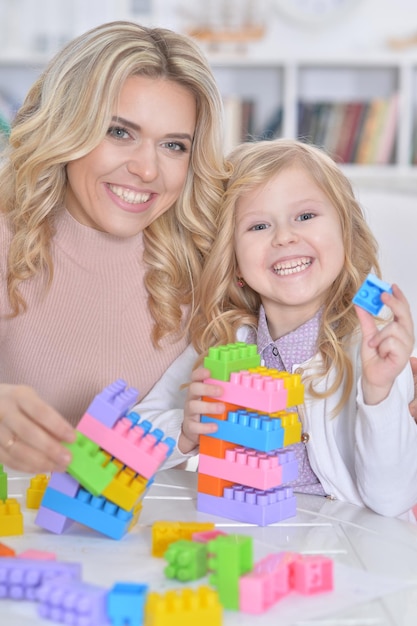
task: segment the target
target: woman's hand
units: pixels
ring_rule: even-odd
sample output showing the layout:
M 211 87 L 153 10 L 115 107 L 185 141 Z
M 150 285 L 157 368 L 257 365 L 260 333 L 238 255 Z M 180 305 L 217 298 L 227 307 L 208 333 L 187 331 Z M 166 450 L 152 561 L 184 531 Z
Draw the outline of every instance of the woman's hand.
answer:
M 359 307 L 355 306 L 362 331 L 362 386 L 365 403 L 372 405 L 378 404 L 388 396 L 395 379 L 405 367 L 410 358 L 414 345 L 414 333 L 413 322 L 409 305 L 404 295 L 397 285 L 392 286 L 393 294 L 385 292 L 381 294 L 381 301 L 390 308 L 393 314 L 393 320 L 378 329 L 375 318 L 371 314 Z
M 181 432 L 178 443 L 179 450 L 185 455 L 198 445 L 199 435 L 205 435 L 216 432 L 218 426 L 213 423 L 201 423 L 200 419 L 202 414 L 209 415 L 218 415 L 223 413 L 225 409 L 225 405 L 220 402 L 211 402 L 203 401 L 201 397 L 207 397 L 214 398 L 220 396 L 222 392 L 222 388 L 214 385 L 206 384 L 202 381 L 210 377 L 210 370 L 201 367 L 195 370 L 192 375 L 192 380 L 189 386 L 184 412 L 184 419 Z
M 60 442 L 75 442 L 75 431 L 61 415 L 43 401 L 32 388 L 27 386 L 0 384 L 0 462 L 10 468 L 29 473 L 45 473 L 53 471 L 64 471 L 71 460 L 71 454 Z

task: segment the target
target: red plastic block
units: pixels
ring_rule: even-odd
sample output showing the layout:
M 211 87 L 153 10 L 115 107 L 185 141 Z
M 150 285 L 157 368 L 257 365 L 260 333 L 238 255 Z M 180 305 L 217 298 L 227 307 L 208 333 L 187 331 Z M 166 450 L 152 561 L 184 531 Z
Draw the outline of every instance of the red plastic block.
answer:
M 191 539 L 194 532 L 208 531 L 212 531 L 215 527 L 214 523 L 208 522 L 190 522 L 168 521 L 156 521 L 152 526 L 152 556 L 157 557 L 162 557 L 171 544 L 181 539 Z
M 2 558 L 0 561 L 0 598 L 10 598 L 16 600 L 28 600 L 33 601 L 37 599 L 37 592 L 45 581 L 56 577 L 79 580 L 81 577 L 81 565 L 78 563 L 74 563 L 54 561 L 39 561 L 30 559 Z
M 299 593 L 306 595 L 311 595 L 324 592 L 331 591 L 334 585 L 333 562 L 330 558 L 316 555 L 310 556 L 303 556 L 296 560 L 291 566 L 290 583 L 292 588 Z
M 251 572 L 240 578 L 239 583 L 239 607 L 242 612 L 257 614 L 263 613 L 291 591 L 290 580 L 290 567 L 298 555 L 288 552 L 283 552 L 269 555 L 257 563 Z
M 236 372 L 259 366 L 260 364 L 260 356 L 257 352 L 257 346 L 254 344 L 247 344 L 243 342 L 237 342 L 222 346 L 209 348 L 208 356 L 204 360 L 204 367 L 210 370 L 211 378 L 224 381 L 228 381 L 232 372 Z
M 122 418 L 117 421 L 113 428 L 109 428 L 93 417 L 86 413 L 81 420 L 77 428 L 82 433 L 94 441 L 107 452 L 127 466 L 146 478 L 151 478 L 170 455 L 175 445 L 175 441 L 167 436 L 163 441 L 163 433 L 158 428 L 151 432 L 152 425 L 146 421 L 135 423 L 127 417 Z
M 107 614 L 107 589 L 90 584 L 58 577 L 44 582 L 37 593 L 38 606 L 38 613 L 42 618 L 75 626 L 111 626 Z
M 247 523 L 251 523 L 261 526 L 265 526 L 295 516 L 296 512 L 296 500 L 290 487 L 280 487 L 266 491 L 263 491 L 237 485 L 226 489 L 222 498 L 201 493 L 197 493 L 197 507 L 199 511 Z
M 216 385 L 221 387 L 223 392 L 216 400 L 232 403 L 250 409 L 267 413 L 275 412 L 287 408 L 288 391 L 284 386 L 284 382 L 282 378 L 274 378 L 257 374 L 252 374 L 248 371 L 242 371 L 231 373 L 229 382 L 210 378 L 204 380 L 204 383 Z
M 138 390 L 132 387 L 128 389 L 126 381 L 118 379 L 106 388 L 94 398 L 86 412 L 107 427 L 112 428 L 118 419 L 126 415 L 133 405 L 136 404 L 139 394 Z

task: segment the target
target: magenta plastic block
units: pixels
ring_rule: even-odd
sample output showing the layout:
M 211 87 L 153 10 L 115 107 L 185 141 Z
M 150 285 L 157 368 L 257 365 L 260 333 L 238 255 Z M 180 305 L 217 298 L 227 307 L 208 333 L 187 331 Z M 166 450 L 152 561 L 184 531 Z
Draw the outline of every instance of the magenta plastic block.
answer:
M 319 593 L 330 591 L 333 589 L 334 583 L 333 562 L 330 558 L 317 555 L 300 556 L 291 566 L 291 585 L 293 589 L 299 593 L 306 595 L 313 595 Z
M 233 404 L 250 409 L 267 413 L 277 412 L 287 408 L 288 392 L 284 385 L 284 380 L 281 378 L 275 378 L 268 376 L 245 371 L 233 372 L 230 376 L 230 381 L 224 381 L 212 378 L 205 379 L 204 383 L 220 386 L 224 392 L 217 399 L 221 401 Z
M 37 593 L 38 607 L 38 615 L 45 619 L 75 626 L 106 626 L 111 624 L 106 612 L 107 600 L 107 589 L 90 584 L 57 577 L 42 584 Z
M 107 613 L 113 626 L 142 626 L 143 622 L 144 608 L 146 600 L 148 585 L 144 584 L 124 583 L 119 582 L 114 585 L 107 595 Z
M 81 420 L 77 428 L 82 433 L 98 444 L 101 448 L 145 478 L 151 478 L 170 455 L 175 445 L 175 441 L 169 437 L 163 438 L 163 432 L 159 429 L 151 430 L 152 424 L 146 420 L 136 423 L 132 420 L 132 416 L 119 419 L 111 429 L 106 426 L 86 412 Z
M 82 488 L 80 488 L 75 498 L 71 498 L 48 487 L 45 492 L 43 500 L 43 505 L 71 519 L 87 526 L 114 539 L 119 539 L 125 535 L 129 528 L 133 520 L 133 514 L 120 508 L 102 496 L 94 496 Z
M 284 431 L 280 423 L 280 420 L 256 413 L 246 411 L 242 409 L 237 411 L 229 411 L 226 421 L 203 415 L 201 417 L 201 423 L 214 422 L 218 427 L 216 432 L 208 434 L 207 436 L 257 450 L 267 452 L 283 447 Z
M 193 542 L 206 543 L 215 539 L 219 536 L 227 536 L 227 533 L 220 530 L 214 529 L 216 530 L 201 531 L 193 533 L 191 538 Z
M 139 394 L 138 390 L 132 387 L 128 389 L 126 381 L 118 379 L 106 388 L 93 399 L 86 412 L 111 429 L 116 421 L 127 413 L 137 401 Z
M 225 451 L 224 459 L 202 454 L 199 457 L 199 472 L 222 479 L 259 489 L 266 490 L 280 485 L 293 479 L 294 470 L 296 479 L 298 466 L 294 452 L 287 454 L 281 454 L 278 450 L 267 453 L 241 447 L 237 447 Z M 284 472 L 285 465 L 290 465 L 290 471 Z
M 36 525 L 50 532 L 57 534 L 61 534 L 69 529 L 74 522 L 65 515 L 64 515 L 41 505 L 37 513 L 35 520 Z
M 290 487 L 280 487 L 265 491 L 250 488 L 238 485 L 225 488 L 223 497 L 214 496 L 198 492 L 197 497 L 197 510 L 203 512 L 243 522 L 264 526 L 281 521 L 296 515 L 296 500 Z
M 10 598 L 16 600 L 26 600 L 35 601 L 37 598 L 37 593 L 39 589 L 45 581 L 58 577 L 64 578 L 68 580 L 79 580 L 81 577 L 81 565 L 77 563 L 28 559 L 20 559 L 4 557 L 0 559 L 0 598 Z
M 288 552 L 283 552 L 269 555 L 254 565 L 253 571 L 240 578 L 239 583 L 239 607 L 242 612 L 257 614 L 263 613 L 271 607 L 282 598 L 291 592 L 290 577 L 290 567 L 298 555 Z

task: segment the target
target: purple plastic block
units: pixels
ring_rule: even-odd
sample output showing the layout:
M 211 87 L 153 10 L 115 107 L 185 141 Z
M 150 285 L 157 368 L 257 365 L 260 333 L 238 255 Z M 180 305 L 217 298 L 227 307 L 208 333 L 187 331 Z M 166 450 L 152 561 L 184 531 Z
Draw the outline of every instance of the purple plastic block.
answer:
M 214 496 L 198 492 L 197 497 L 197 510 L 203 512 L 243 522 L 264 526 L 292 517 L 296 515 L 296 501 L 291 487 L 280 487 L 264 491 L 236 485 L 224 489 L 223 497 Z
M 0 598 L 10 598 L 16 600 L 36 600 L 38 591 L 44 582 L 58 576 L 59 577 L 71 580 L 79 580 L 81 577 L 81 565 L 78 563 L 74 563 L 28 559 L 20 559 L 4 557 L 0 559 Z
M 71 497 L 75 496 L 79 488 L 80 484 L 74 477 L 67 473 L 53 472 L 51 475 L 48 485 L 49 487 L 54 489 Z
M 144 608 L 147 595 L 148 585 L 144 584 L 126 583 L 119 582 L 114 585 L 112 589 L 108 592 L 107 601 L 107 613 L 113 626 L 142 626 L 143 622 Z
M 137 401 L 139 394 L 138 390 L 132 387 L 128 389 L 126 381 L 119 379 L 107 387 L 93 399 L 86 412 L 111 429 L 118 419 L 126 415 L 126 414 Z
M 75 626 L 103 626 L 110 625 L 106 610 L 107 602 L 107 589 L 81 582 L 58 577 L 42 584 L 37 592 L 38 606 L 38 613 L 42 618 Z
M 73 521 L 64 515 L 41 505 L 37 513 L 35 520 L 35 524 L 44 529 L 57 534 L 61 534 L 69 529 L 72 525 Z
M 280 463 L 282 467 L 282 479 L 283 485 L 297 479 L 299 474 L 298 462 L 296 458 L 295 451 L 289 448 L 290 449 L 285 449 L 278 452 L 278 455 L 280 459 Z

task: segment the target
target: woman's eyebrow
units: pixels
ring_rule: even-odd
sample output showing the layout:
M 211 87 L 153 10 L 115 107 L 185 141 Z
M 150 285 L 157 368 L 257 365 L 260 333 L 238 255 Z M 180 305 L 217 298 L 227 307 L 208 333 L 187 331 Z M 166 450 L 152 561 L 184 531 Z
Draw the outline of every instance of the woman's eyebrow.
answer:
M 112 118 L 112 123 L 122 124 L 120 125 L 126 126 L 138 132 L 141 130 L 141 127 L 135 123 L 122 117 L 114 116 Z M 175 139 L 180 139 L 187 140 L 192 142 L 192 136 L 187 133 L 173 132 L 171 133 L 167 133 L 164 137 Z

